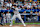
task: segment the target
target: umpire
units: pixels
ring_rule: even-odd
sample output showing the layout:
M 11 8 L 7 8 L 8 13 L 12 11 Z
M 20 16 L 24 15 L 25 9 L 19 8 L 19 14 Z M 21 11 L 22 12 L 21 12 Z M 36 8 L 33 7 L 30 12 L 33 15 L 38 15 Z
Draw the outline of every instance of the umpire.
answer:
M 1 24 L 3 27 L 2 21 L 3 23 L 3 19 L 1 15 L 1 11 L 0 14 L 0 26 Z

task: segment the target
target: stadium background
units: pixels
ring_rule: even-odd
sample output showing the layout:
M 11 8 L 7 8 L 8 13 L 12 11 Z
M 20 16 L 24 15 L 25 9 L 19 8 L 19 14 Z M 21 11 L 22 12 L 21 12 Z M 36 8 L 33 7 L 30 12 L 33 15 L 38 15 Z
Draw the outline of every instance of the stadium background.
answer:
M 30 14 L 31 10 L 26 10 L 25 8 L 25 10 L 28 14 L 24 15 L 20 14 L 23 16 L 24 16 L 24 22 L 28 22 L 31 24 L 33 23 L 30 23 L 31 21 L 27 21 L 26 16 L 29 15 L 30 16 L 29 12 Z M 0 10 L 0 12 L 5 12 L 6 13 L 8 11 L 11 13 L 13 10 Z M 39 12 L 40 10 L 39 8 L 39 10 L 33 9 L 32 12 L 37 12 L 35 11 Z M 16 18 L 16 23 L 20 23 L 21 22 L 17 19 Z M 40 20 L 38 16 L 38 21 L 32 21 L 33 22 L 40 22 L 39 20 Z M 20 13 L 24 12 L 24 10 L 19 10 Z M 32 1 L 32 0 L 30 0 L 26 2 L 28 2 L 30 1 L 31 3 Z M 36 0 L 34 0 L 33 1 L 37 1 L 40 2 L 40 1 Z M 35 16 L 36 16 L 36 14 L 32 14 Z M 14 0 L 15 2 L 17 1 L 15 0 Z M 38 23 L 34 23 L 37 24 L 38 24 Z M 9 1 L 10 1 L 11 0 L 9 0 Z M 12 14 L 13 14 L 13 13 L 12 12 Z M 13 21 L 13 23 L 14 23 L 14 22 Z M 40 23 L 39 23 L 39 24 L 40 24 Z

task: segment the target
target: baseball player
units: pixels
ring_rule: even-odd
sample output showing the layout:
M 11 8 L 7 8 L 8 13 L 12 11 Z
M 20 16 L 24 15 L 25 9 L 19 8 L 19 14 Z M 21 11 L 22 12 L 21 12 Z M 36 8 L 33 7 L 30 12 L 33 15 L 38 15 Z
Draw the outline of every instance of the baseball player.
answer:
M 11 23 L 10 22 L 11 15 L 8 11 L 6 15 L 7 21 L 7 23 Z
M 6 16 L 4 12 L 3 15 L 4 24 L 6 24 Z
M 24 26 L 26 26 L 24 23 L 24 22 L 21 17 L 20 13 L 17 11 L 19 10 L 15 4 L 14 7 L 16 9 L 12 9 L 14 10 L 14 14 L 11 20 L 11 22 L 10 26 L 12 26 L 13 22 L 14 19 L 15 21 L 16 17 L 21 21 Z

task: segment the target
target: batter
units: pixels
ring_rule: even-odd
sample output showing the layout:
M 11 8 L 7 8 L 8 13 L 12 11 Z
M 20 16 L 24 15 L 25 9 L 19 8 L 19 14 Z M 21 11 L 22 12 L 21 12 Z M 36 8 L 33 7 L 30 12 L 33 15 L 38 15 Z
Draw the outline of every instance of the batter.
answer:
M 11 20 L 11 22 L 10 26 L 12 26 L 13 22 L 13 20 L 17 19 L 16 18 L 16 17 L 21 21 L 24 26 L 27 26 L 23 23 L 25 22 L 23 21 L 20 14 L 18 10 L 19 10 L 15 4 L 14 6 L 15 10 L 14 8 L 14 14 Z

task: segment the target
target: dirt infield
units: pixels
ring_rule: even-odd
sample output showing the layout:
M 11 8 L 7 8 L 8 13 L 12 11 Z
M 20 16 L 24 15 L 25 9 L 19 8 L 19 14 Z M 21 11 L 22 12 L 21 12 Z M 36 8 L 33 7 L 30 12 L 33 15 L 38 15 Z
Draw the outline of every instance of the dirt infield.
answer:
M 28 24 L 30 25 L 26 25 L 26 27 L 40 27 L 40 25 L 32 25 Z M 14 26 L 10 26 L 13 27 L 25 27 L 22 25 L 12 25 Z M 1 26 L 0 24 L 0 27 L 11 27 L 8 25 Z

